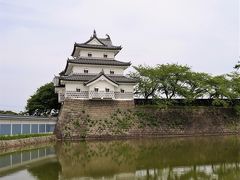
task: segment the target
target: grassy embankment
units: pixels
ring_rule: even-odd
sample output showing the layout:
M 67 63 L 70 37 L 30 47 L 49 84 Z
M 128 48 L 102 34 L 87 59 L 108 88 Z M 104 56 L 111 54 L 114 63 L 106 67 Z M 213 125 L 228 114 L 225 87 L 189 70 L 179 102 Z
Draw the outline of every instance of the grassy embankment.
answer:
M 26 134 L 12 135 L 13 136 L 7 135 L 0 135 L 0 140 L 12 140 L 21 139 L 35 137 L 39 137 L 52 135 L 52 133 L 45 133 L 43 134 Z

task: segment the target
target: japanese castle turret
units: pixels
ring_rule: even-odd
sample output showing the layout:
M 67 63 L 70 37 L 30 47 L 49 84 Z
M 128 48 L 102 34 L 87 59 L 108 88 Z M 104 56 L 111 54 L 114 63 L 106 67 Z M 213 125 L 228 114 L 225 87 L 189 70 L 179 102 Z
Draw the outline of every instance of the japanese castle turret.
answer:
M 121 51 L 122 47 L 113 45 L 109 35 L 106 35 L 106 38 L 98 38 L 95 31 L 89 40 L 84 43 L 75 43 L 72 54 L 71 53 L 72 58 L 68 59 L 65 69 L 57 76 L 54 79 L 55 90 L 58 94 L 58 98 L 59 102 L 64 102 L 65 99 L 93 100 L 133 100 L 133 89 L 136 82 L 132 79 L 128 77 L 124 76 L 124 71 L 132 64 L 129 62 L 125 62 L 119 61 L 115 59 L 116 55 Z

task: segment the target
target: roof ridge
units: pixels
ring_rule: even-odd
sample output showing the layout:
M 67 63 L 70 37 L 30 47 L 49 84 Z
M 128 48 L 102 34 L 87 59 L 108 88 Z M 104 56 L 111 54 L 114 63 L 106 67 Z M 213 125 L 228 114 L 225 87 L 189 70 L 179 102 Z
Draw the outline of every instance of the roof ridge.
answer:
M 109 58 L 107 59 L 103 57 L 102 58 L 100 57 L 78 57 L 77 59 L 76 57 L 76 61 L 78 59 L 86 59 L 93 60 L 97 59 L 106 60 L 115 60 L 113 58 Z
M 98 58 L 98 59 L 83 58 L 79 58 L 77 59 L 68 59 L 67 62 L 74 63 L 85 64 L 83 63 L 90 64 L 99 64 L 104 63 L 104 65 L 116 65 L 120 66 L 122 65 L 126 66 L 130 66 L 131 64 L 131 62 L 126 62 L 113 59 L 110 60 Z M 114 64 L 114 63 L 118 63 L 116 64 Z M 113 63 L 113 64 L 110 64 L 112 63 Z
M 88 41 L 84 43 L 79 43 L 75 42 L 74 46 L 75 45 L 81 46 L 80 45 L 92 46 L 95 47 L 93 46 L 97 46 L 101 47 L 102 45 L 92 44 L 87 44 L 88 42 Z M 119 46 L 114 45 L 108 46 L 103 43 L 103 45 L 103 46 L 111 48 L 112 47 L 118 48 L 123 47 L 121 45 Z M 99 41 L 100 41 L 100 40 L 99 39 Z M 102 42 L 101 41 L 101 43 L 102 43 Z
M 66 60 L 98 60 L 109 61 L 113 61 L 122 62 L 124 61 L 117 60 L 113 58 L 107 58 L 109 59 L 97 57 L 96 58 L 92 57 L 91 58 L 87 57 L 77 57 L 79 58 L 75 58 L 71 59 L 69 58 Z M 123 62 L 126 63 L 131 63 L 131 61 L 127 61 L 129 62 Z

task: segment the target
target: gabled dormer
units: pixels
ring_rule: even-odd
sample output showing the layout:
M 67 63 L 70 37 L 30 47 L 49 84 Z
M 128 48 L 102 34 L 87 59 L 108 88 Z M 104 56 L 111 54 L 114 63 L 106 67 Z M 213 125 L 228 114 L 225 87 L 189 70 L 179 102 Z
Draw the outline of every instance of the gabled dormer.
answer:
M 104 46 L 106 45 L 102 42 L 101 41 L 101 40 L 97 38 L 96 31 L 94 30 L 93 36 L 91 36 L 89 40 L 86 42 L 82 44 L 89 45 Z
M 98 38 L 95 29 L 93 33 L 89 40 L 84 43 L 76 43 L 74 44 L 74 48 L 72 54 L 72 55 L 75 59 L 77 57 L 81 57 L 88 58 L 86 57 L 95 58 L 99 58 L 114 59 L 114 58 L 119 52 L 122 48 L 121 46 L 114 46 L 109 35 L 105 35 L 108 37 L 104 38 Z

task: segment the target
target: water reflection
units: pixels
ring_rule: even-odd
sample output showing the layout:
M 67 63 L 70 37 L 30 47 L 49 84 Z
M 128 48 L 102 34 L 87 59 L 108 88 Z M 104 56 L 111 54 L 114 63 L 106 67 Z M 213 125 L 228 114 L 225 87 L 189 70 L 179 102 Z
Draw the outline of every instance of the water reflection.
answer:
M 133 178 L 145 178 L 176 179 L 187 179 L 200 177 L 206 179 L 211 178 L 220 178 L 237 179 L 240 175 L 240 155 L 240 140 L 236 137 L 213 137 L 209 138 L 188 138 L 166 139 L 153 139 L 137 140 L 121 141 L 99 142 L 77 143 L 67 143 L 59 144 L 57 150 L 57 154 L 62 167 L 62 176 L 67 179 L 70 179 L 74 177 L 91 177 L 95 178 L 110 177 L 113 179 L 126 178 L 128 179 Z
M 118 141 L 92 142 L 70 142 L 58 143 L 53 147 L 46 147 L 45 149 L 38 149 L 31 153 L 27 152 L 20 152 L 21 156 L 14 154 L 10 154 L 0 155 L 0 162 L 6 166 L 0 166 L 0 176 L 5 178 L 17 172 L 19 170 L 8 172 L 3 169 L 7 167 L 14 168 L 15 164 L 20 164 L 31 158 L 36 161 L 22 168 L 29 173 L 28 179 L 121 179 L 210 179 L 240 179 L 240 141 L 239 137 L 207 137 L 205 138 L 185 138 L 163 139 L 126 140 Z M 48 157 L 46 148 L 50 148 L 55 157 Z M 44 161 L 41 160 L 42 157 L 46 157 Z M 15 177 L 22 176 L 17 174 Z M 11 160 L 9 165 L 9 156 Z
M 53 147 L 44 147 L 42 148 L 34 149 L 22 151 L 17 151 L 19 152 L 1 154 L 0 157 L 0 172 L 6 169 L 12 169 L 19 166 L 20 165 L 24 165 L 32 162 L 36 160 L 42 160 L 51 157 L 56 157 L 55 150 Z

